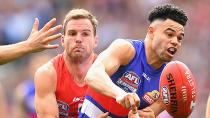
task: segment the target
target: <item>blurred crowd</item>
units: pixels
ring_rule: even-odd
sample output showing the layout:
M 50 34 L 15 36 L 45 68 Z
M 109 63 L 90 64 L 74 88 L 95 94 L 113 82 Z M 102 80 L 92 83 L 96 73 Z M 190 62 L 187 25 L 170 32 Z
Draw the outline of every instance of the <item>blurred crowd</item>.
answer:
M 149 11 L 156 5 L 168 3 L 174 4 L 180 7 L 186 11 L 189 19 L 185 29 L 185 36 L 181 50 L 177 55 L 175 59 L 183 62 L 190 68 L 196 79 L 197 85 L 197 92 L 198 96 L 197 101 L 197 105 L 190 118 L 204 117 L 205 113 L 206 103 L 208 95 L 210 92 L 210 73 L 208 72 L 210 69 L 210 54 L 207 52 L 210 51 L 210 40 L 209 36 L 210 32 L 209 27 L 210 14 L 209 0 L 204 0 L 200 1 L 194 0 L 140 0 L 0 0 L 0 45 L 10 44 L 22 41 L 28 37 L 34 21 L 34 18 L 39 18 L 41 27 L 53 17 L 57 18 L 57 24 L 61 24 L 65 14 L 71 9 L 76 8 L 85 8 L 95 15 L 99 21 L 99 24 L 97 32 L 100 40 L 99 45 L 95 52 L 99 53 L 108 46 L 111 42 L 117 38 L 123 38 L 144 39 L 149 22 L 147 20 Z M 22 105 L 23 109 L 28 106 L 23 101 L 19 102 L 19 98 L 23 97 L 27 89 L 23 89 L 23 83 L 31 81 L 33 85 L 33 75 L 38 66 L 49 60 L 52 57 L 61 52 L 62 48 L 42 52 L 37 54 L 32 54 L 8 64 L 0 66 L 0 83 L 4 93 L 5 93 L 6 102 L 5 108 L 18 116 L 16 113 L 20 113 L 25 111 L 14 111 L 18 109 L 15 106 Z M 8 117 L 12 117 L 12 113 Z M 59 41 L 54 43 L 60 43 Z M 27 118 L 29 116 L 23 116 Z

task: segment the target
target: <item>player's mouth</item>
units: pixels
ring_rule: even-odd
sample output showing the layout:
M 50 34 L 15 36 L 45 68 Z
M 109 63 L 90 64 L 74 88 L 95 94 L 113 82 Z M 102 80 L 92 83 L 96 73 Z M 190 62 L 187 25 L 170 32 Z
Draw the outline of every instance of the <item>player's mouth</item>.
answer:
M 81 46 L 76 46 L 72 49 L 76 52 L 80 52 L 84 50 L 85 49 Z
M 172 56 L 176 53 L 177 49 L 173 47 L 171 47 L 167 49 L 167 52 Z

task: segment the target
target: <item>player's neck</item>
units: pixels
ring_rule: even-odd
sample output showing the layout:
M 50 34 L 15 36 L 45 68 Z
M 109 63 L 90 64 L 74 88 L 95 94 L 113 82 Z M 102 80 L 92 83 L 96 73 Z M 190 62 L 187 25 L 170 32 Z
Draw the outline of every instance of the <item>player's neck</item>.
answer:
M 84 79 L 86 74 L 88 70 L 92 64 L 95 58 L 95 57 L 94 53 L 89 56 L 91 57 L 89 57 L 85 60 L 80 63 L 75 63 L 68 58 L 69 57 L 64 55 L 64 58 L 65 64 L 67 68 L 73 77 L 73 78 L 78 85 L 81 86 L 79 85 L 84 85 Z
M 148 41 L 151 39 L 145 39 L 145 51 L 147 63 L 150 65 L 156 70 L 160 68 L 164 62 L 160 60 L 158 56 L 154 51 L 153 49 L 152 51 L 151 42 L 152 41 Z M 148 38 L 150 37 L 145 37 Z

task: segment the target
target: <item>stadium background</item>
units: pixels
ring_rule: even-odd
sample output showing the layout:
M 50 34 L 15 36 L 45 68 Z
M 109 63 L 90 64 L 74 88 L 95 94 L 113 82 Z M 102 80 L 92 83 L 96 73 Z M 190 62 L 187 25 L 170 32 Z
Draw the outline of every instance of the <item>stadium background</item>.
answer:
M 179 6 L 187 12 L 189 19 L 185 29 L 185 36 L 182 48 L 175 58 L 175 60 L 179 60 L 188 65 L 196 78 L 198 90 L 197 92 L 198 96 L 197 103 L 195 109 L 189 118 L 204 118 L 207 98 L 210 91 L 210 72 L 209 74 L 210 66 L 210 35 L 209 37 L 210 31 L 209 29 L 210 25 L 210 9 L 208 0 L 199 0 L 201 1 L 193 0 L 0 0 L 0 44 L 2 45 L 14 43 L 25 40 L 29 34 L 35 17 L 39 18 L 41 27 L 50 19 L 54 17 L 58 19 L 58 24 L 62 23 L 65 14 L 72 8 L 84 8 L 91 11 L 99 20 L 98 33 L 101 42 L 95 52 L 99 52 L 104 49 L 116 38 L 130 38 L 141 39 L 145 37 L 148 24 L 147 20 L 149 11 L 155 5 L 167 3 L 171 3 Z M 40 64 L 62 51 L 62 48 L 59 49 L 49 50 L 35 54 L 32 54 L 8 64 L 0 66 L 0 81 L 6 94 L 6 99 L 8 104 L 8 108 L 10 111 L 15 103 L 14 96 L 15 89 L 22 81 L 32 78 L 35 70 Z M 58 41 L 54 43 L 60 43 Z

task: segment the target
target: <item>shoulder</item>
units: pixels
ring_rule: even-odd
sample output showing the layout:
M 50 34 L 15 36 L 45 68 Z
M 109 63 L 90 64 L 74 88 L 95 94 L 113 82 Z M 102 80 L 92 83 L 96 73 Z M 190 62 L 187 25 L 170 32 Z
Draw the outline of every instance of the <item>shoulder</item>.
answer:
M 129 40 L 123 39 L 118 39 L 114 40 L 108 48 L 107 50 L 108 50 L 119 53 L 120 52 L 124 53 L 125 52 L 135 52 L 135 50 L 132 44 Z
M 130 41 L 131 40 L 121 39 L 115 39 L 117 40 L 113 41 L 111 45 L 107 48 L 106 52 L 107 52 L 113 56 L 118 58 L 120 61 L 121 65 L 124 65 L 128 63 L 132 60 L 135 55 L 135 51 L 136 52 L 134 47 Z
M 36 74 L 35 72 L 35 77 L 38 73 L 38 75 L 41 74 L 45 74 L 50 75 L 55 74 L 55 70 L 52 62 L 50 61 L 48 62 L 37 69 Z
M 113 47 L 119 46 L 117 47 L 122 47 L 124 49 L 129 49 L 133 51 L 134 51 L 138 48 L 140 48 L 144 46 L 144 41 L 140 39 L 136 40 L 137 39 L 117 39 L 113 41 L 110 47 L 115 46 Z
M 57 80 L 56 72 L 54 68 L 53 64 L 51 61 L 38 68 L 36 72 L 35 71 L 34 82 L 36 90 L 40 88 L 41 89 L 53 89 L 53 91 L 56 87 L 56 78 Z
M 132 46 L 131 42 L 134 40 L 126 39 L 117 39 L 113 41 L 111 45 L 115 45 L 124 46 L 131 47 L 129 46 L 133 47 Z

